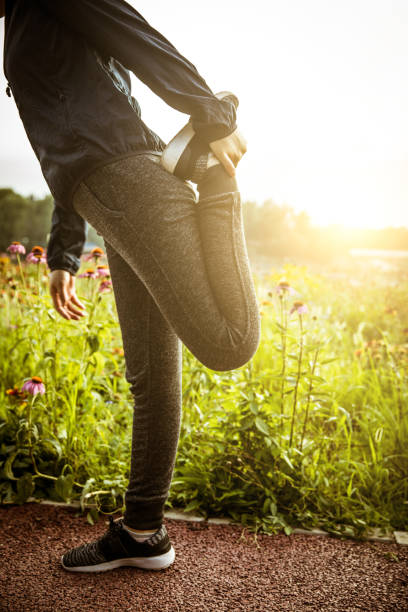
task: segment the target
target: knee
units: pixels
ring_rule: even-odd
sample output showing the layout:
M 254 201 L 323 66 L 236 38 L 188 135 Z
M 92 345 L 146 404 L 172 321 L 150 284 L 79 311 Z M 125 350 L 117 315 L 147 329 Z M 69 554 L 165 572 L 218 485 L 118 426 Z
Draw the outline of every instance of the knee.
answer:
M 215 371 L 229 371 L 241 367 L 251 360 L 258 348 L 260 343 L 260 326 L 258 322 L 251 328 L 244 341 L 238 344 L 230 342 L 220 348 L 218 345 L 213 347 L 209 350 L 207 350 L 206 354 L 199 358 L 203 365 Z

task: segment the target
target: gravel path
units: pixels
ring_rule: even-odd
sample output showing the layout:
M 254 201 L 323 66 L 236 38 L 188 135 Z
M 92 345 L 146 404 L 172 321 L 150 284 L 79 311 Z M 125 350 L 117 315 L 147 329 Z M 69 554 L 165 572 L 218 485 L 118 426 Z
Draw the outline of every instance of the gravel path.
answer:
M 0 610 L 10 612 L 217 612 L 256 611 L 268 612 L 337 611 L 408 612 L 408 548 L 389 543 L 343 541 L 328 537 L 294 535 L 258 536 L 256 544 L 253 535 L 239 527 L 165 519 L 166 525 L 176 551 L 176 560 L 172 566 L 160 572 L 123 568 L 100 574 L 74 574 L 66 572 L 60 565 L 59 558 L 67 549 L 99 536 L 108 527 L 103 518 L 93 527 L 76 510 L 29 503 L 22 506 L 0 506 Z

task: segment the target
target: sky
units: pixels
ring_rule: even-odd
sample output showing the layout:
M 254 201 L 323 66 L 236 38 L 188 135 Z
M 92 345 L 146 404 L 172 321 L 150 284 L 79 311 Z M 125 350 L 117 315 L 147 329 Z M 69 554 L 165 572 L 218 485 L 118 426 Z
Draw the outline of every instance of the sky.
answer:
M 239 96 L 238 123 L 248 142 L 248 151 L 238 166 L 237 176 L 243 198 L 260 202 L 270 198 L 279 205 L 287 204 L 299 212 L 306 211 L 315 225 L 340 224 L 352 227 L 408 226 L 408 3 L 404 0 L 240 0 L 207 0 L 204 4 L 183 0 L 170 3 L 166 0 L 132 0 L 131 4 L 185 56 L 193 63 L 213 91 L 230 90 Z M 1 71 L 0 82 L 0 186 L 10 186 L 20 193 L 40 196 L 48 192 L 39 164 L 32 151 L 13 100 L 5 95 L 6 81 Z M 167 142 L 189 118 L 172 108 L 132 76 L 133 94 L 141 104 L 143 120 Z M 0 21 L 1 65 L 4 30 L 4 20 Z

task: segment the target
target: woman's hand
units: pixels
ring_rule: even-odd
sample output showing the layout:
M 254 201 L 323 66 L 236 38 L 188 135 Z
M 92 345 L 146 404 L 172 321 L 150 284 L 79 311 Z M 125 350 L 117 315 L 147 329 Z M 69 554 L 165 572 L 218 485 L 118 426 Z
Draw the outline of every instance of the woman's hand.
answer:
M 235 177 L 235 168 L 247 150 L 247 144 L 245 139 L 239 129 L 237 127 L 236 130 L 229 135 L 221 139 L 211 142 L 209 145 L 212 151 L 224 167 L 227 172 L 231 177 Z
M 79 300 L 76 294 L 75 287 L 75 276 L 71 275 L 68 271 L 62 270 L 54 270 L 50 273 L 49 280 L 49 287 L 54 306 L 58 313 L 64 318 L 78 320 L 86 314 L 77 309 L 74 305 L 84 309 L 85 307 Z

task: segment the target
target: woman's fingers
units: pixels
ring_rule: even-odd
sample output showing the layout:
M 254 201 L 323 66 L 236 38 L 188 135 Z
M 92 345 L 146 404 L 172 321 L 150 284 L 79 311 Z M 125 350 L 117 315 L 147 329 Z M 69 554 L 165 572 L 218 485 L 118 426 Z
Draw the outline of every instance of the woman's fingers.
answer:
M 235 177 L 235 169 L 241 159 L 247 150 L 247 142 L 238 128 L 231 134 L 221 139 L 211 142 L 209 145 L 213 153 L 219 160 L 231 177 Z
M 66 319 L 70 319 L 71 318 L 64 307 L 62 303 L 60 295 L 59 295 L 56 291 L 51 293 L 53 301 L 54 306 L 57 311 L 62 317 Z
M 85 307 L 79 299 L 76 294 L 75 290 L 74 289 L 71 295 L 71 302 L 72 302 L 78 306 L 83 309 L 85 309 Z
M 234 177 L 236 173 L 234 164 L 230 157 L 226 154 L 225 153 L 220 160 L 225 169 L 229 175 L 229 176 Z
M 54 306 L 58 313 L 64 318 L 70 320 L 78 320 L 86 314 L 75 307 L 77 306 L 84 309 L 85 307 L 79 300 L 75 292 L 75 278 L 68 272 L 64 270 L 55 270 L 51 272 L 50 279 L 50 291 Z

